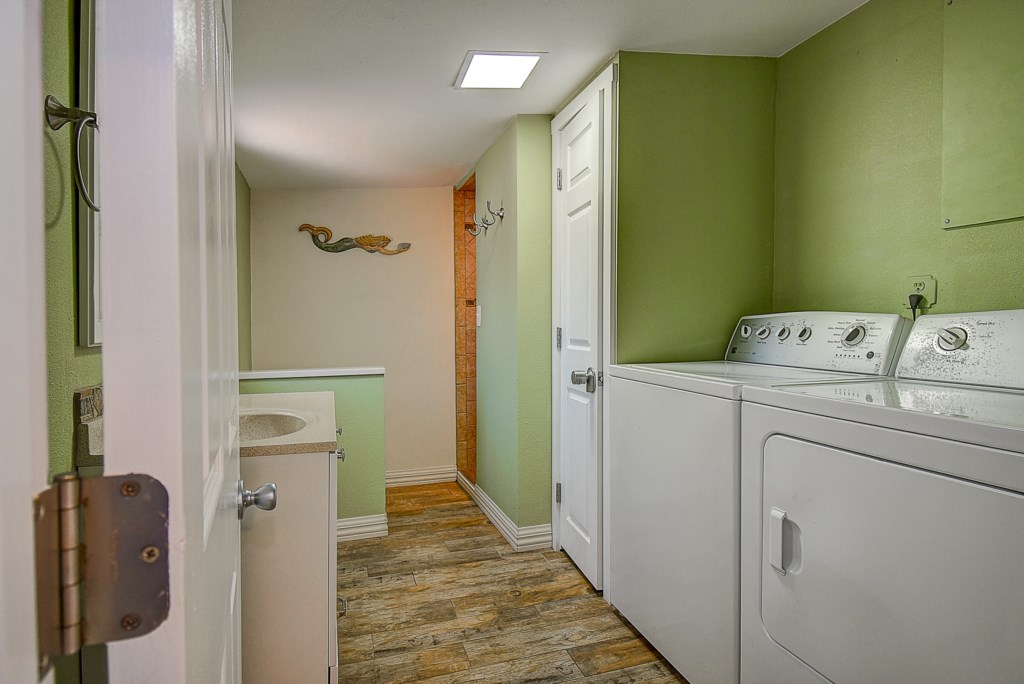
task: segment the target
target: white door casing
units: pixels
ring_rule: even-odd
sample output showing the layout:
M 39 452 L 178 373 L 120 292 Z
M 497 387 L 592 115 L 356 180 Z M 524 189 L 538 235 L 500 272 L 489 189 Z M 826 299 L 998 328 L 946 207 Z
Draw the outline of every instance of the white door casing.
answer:
M 42 14 L 41 3 L 0 2 L 0 89 L 5 99 L 3 124 L 0 128 L 0 254 L 0 318 L 6 327 L 0 341 L 0 373 L 5 383 L 0 396 L 0 432 L 3 436 L 0 487 L 0 672 L 0 682 L 34 682 L 37 678 L 32 497 L 46 487 L 48 466 L 47 441 L 43 180 Z
M 561 490 L 561 502 L 553 496 L 553 546 L 565 550 L 597 590 L 602 588 L 605 574 L 604 514 L 603 508 L 606 460 L 603 455 L 606 404 L 600 384 L 590 393 L 584 385 L 571 383 L 571 372 L 591 370 L 602 377 L 611 357 L 612 298 L 611 294 L 613 191 L 613 122 L 615 65 L 610 66 L 552 121 L 554 179 L 553 218 L 553 327 L 561 330 L 561 350 L 556 343 L 553 353 L 553 484 Z
M 96 0 L 96 78 L 103 222 L 101 253 L 104 324 L 105 461 L 107 473 L 146 472 L 161 480 L 169 492 L 170 612 L 167 622 L 146 637 L 112 644 L 109 649 L 110 681 L 118 684 L 143 681 L 240 682 L 239 528 L 236 507 L 238 473 L 237 400 L 237 334 L 234 225 L 234 172 L 231 109 L 229 9 L 222 0 L 151 0 L 142 4 Z

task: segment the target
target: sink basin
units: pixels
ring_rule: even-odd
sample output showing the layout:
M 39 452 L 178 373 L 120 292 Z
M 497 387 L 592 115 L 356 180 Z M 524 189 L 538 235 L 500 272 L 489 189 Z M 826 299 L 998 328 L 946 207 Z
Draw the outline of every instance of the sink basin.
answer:
M 255 441 L 276 438 L 294 433 L 306 427 L 308 421 L 299 415 L 283 410 L 271 410 L 261 409 L 257 410 L 242 411 L 239 416 L 239 437 L 242 442 Z

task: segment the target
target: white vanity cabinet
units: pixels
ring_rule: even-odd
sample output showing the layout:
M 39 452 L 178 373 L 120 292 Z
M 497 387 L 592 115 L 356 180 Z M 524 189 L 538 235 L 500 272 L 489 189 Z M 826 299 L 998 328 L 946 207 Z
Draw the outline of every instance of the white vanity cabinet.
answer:
M 337 466 L 333 439 L 329 445 L 318 443 L 298 431 L 292 444 L 265 445 L 266 440 L 242 443 L 240 469 L 245 488 L 252 490 L 267 482 L 277 484 L 277 504 L 274 510 L 247 509 L 241 524 L 241 588 L 242 680 L 247 684 L 294 682 L 337 682 L 338 650 L 336 603 L 337 564 L 336 545 Z M 270 453 L 277 450 L 299 449 L 307 445 L 324 449 L 310 453 Z M 328 425 L 319 426 L 326 435 L 334 436 L 333 394 Z M 265 401 L 265 397 L 293 395 L 252 395 L 251 399 Z

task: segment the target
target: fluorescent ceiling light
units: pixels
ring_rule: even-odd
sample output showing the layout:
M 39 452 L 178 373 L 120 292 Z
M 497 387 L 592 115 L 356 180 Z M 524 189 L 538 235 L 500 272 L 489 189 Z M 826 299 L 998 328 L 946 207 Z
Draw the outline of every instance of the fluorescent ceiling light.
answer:
M 495 52 L 470 51 L 467 55 L 455 84 L 456 88 L 512 89 L 521 88 L 533 70 L 543 53 Z

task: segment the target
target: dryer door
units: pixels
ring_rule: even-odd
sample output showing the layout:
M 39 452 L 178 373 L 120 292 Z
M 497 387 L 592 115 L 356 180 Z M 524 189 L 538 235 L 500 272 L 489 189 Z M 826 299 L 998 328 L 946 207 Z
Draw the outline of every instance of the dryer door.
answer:
M 763 625 L 772 639 L 832 682 L 843 684 L 870 682 L 928 683 L 951 682 L 1019 683 L 1024 667 L 1024 498 L 1020 495 L 776 434 L 764 444 L 761 581 Z

